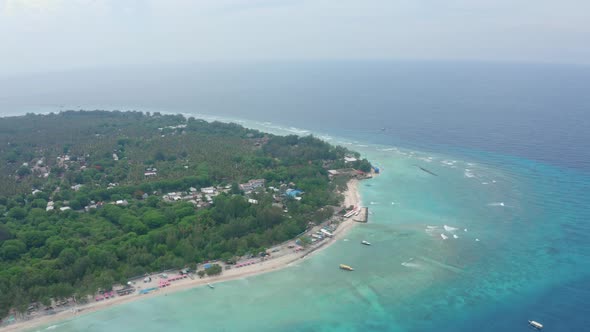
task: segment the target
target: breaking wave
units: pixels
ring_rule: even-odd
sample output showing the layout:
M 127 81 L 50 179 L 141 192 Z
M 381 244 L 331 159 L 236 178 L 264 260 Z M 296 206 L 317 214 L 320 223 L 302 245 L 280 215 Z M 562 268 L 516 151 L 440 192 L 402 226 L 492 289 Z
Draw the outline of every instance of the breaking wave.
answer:
M 445 231 L 449 232 L 453 232 L 459 229 L 457 228 L 446 225 L 445 225 L 442 227 L 446 230 Z

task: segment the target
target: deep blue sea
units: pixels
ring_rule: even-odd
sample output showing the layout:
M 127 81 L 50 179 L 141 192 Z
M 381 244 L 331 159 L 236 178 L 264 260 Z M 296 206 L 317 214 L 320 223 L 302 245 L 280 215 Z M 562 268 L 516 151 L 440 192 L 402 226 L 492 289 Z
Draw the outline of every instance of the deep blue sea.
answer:
M 382 169 L 382 175 L 361 185 L 362 202 L 372 211 L 369 222 L 354 229 L 345 240 L 294 266 L 281 271 L 218 285 L 214 293 L 203 287 L 165 297 L 157 297 L 84 316 L 55 325 L 55 331 L 133 331 L 186 330 L 339 331 L 528 331 L 527 319 L 543 322 L 546 331 L 590 331 L 590 67 L 559 65 L 411 62 L 311 62 L 297 63 L 210 64 L 184 67 L 140 68 L 76 72 L 0 80 L 0 115 L 84 108 L 128 109 L 182 113 L 239 121 L 245 125 L 279 133 L 313 134 L 360 151 Z M 346 262 L 356 267 L 355 274 L 342 274 L 333 267 Z M 367 251 L 357 245 L 363 238 L 375 244 Z M 419 166 L 435 172 L 437 177 L 421 171 Z

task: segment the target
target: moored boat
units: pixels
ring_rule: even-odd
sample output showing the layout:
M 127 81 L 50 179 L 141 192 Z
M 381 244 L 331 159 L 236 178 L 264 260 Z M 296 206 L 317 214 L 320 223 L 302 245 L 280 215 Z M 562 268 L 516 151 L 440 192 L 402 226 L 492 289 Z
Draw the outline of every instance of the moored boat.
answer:
M 214 286 L 211 284 L 209 283 L 207 284 L 209 288 L 214 289 Z
M 361 242 L 363 245 L 367 245 L 370 246 L 372 244 L 370 242 L 364 240 Z
M 530 325 L 535 328 L 535 329 L 540 330 L 543 328 L 543 325 L 540 323 L 533 320 L 529 320 L 529 325 Z
M 340 269 L 348 271 L 354 271 L 354 269 L 350 266 L 344 264 L 340 264 Z

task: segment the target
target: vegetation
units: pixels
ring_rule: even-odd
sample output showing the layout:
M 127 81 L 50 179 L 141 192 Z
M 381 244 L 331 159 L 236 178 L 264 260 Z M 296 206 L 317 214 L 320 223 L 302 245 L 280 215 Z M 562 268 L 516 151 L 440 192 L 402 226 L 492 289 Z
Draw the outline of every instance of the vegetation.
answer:
M 209 276 L 213 276 L 221 274 L 222 270 L 222 267 L 218 264 L 213 264 L 212 266 L 205 270 L 205 273 Z
M 70 111 L 56 114 L 0 118 L 0 317 L 5 316 L 11 307 L 23 312 L 35 300 L 49 305 L 51 300 L 92 295 L 99 289 L 108 290 L 116 283 L 124 283 L 131 277 L 154 271 L 180 267 L 205 260 L 230 259 L 236 256 L 260 253 L 273 244 L 293 238 L 305 229 L 309 221 L 319 222 L 333 214 L 330 205 L 338 205 L 341 199 L 328 177 L 326 167 L 344 167 L 343 157 L 348 154 L 359 156 L 341 147 L 334 147 L 313 137 L 275 136 L 244 128 L 236 124 L 212 123 L 175 115 L 145 114 L 138 112 Z M 261 177 L 272 190 L 258 189 L 245 197 L 238 184 Z M 208 186 L 217 186 L 220 194 L 209 200 L 197 191 Z M 187 197 L 192 187 L 192 199 L 167 200 L 162 198 L 169 192 L 183 192 Z M 304 191 L 301 201 L 283 194 L 288 187 Z M 220 267 L 206 270 L 208 275 L 222 272 Z

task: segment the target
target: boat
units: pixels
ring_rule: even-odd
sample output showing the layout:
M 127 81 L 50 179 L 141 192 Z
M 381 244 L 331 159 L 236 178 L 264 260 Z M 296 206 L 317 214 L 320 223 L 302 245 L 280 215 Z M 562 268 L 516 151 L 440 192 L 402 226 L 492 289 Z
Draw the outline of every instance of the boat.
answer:
M 530 325 L 536 329 L 539 330 L 543 329 L 543 325 L 542 324 L 538 322 L 533 320 L 530 320 L 528 321 L 529 325 Z
M 209 288 L 214 289 L 215 287 L 211 284 L 209 283 L 207 284 Z
M 344 264 L 340 264 L 340 269 L 350 271 L 354 271 L 354 269 L 350 266 Z
M 372 244 L 370 242 L 363 240 L 361 243 L 364 245 L 370 246 Z

